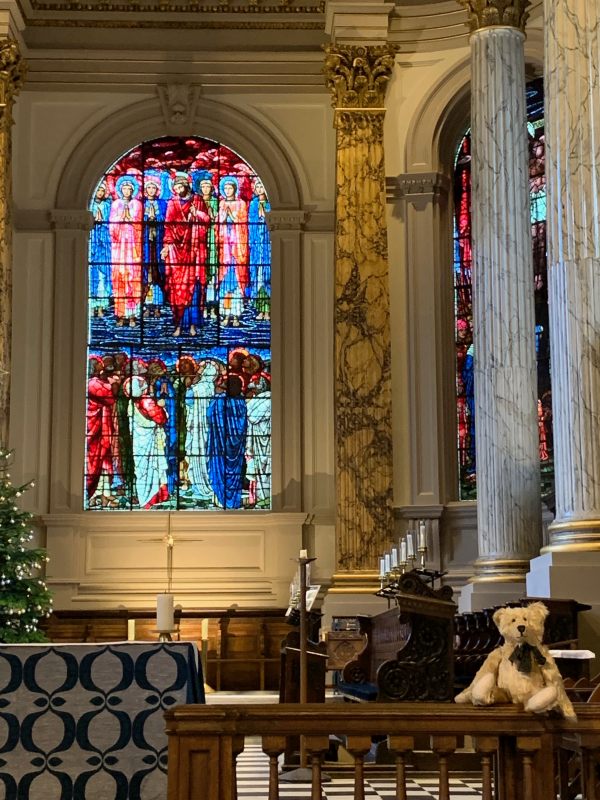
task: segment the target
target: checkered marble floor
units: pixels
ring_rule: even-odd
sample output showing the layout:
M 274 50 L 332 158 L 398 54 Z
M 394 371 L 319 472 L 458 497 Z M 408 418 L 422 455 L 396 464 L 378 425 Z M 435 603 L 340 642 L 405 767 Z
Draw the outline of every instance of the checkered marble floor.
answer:
M 238 800 L 268 800 L 268 759 L 262 752 L 260 744 L 247 742 L 245 749 L 237 761 Z M 408 800 L 438 800 L 438 781 L 436 776 L 411 774 L 407 786 Z M 333 773 L 331 782 L 323 784 L 323 796 L 328 800 L 354 800 L 353 778 L 346 774 L 342 777 Z M 372 778 L 365 782 L 365 800 L 392 800 L 396 797 L 395 781 L 389 777 Z M 450 778 L 450 800 L 460 800 L 464 798 L 481 798 L 481 781 L 476 780 L 475 775 L 473 780 L 466 778 Z M 311 788 L 309 784 L 294 784 L 279 781 L 279 800 L 310 800 Z

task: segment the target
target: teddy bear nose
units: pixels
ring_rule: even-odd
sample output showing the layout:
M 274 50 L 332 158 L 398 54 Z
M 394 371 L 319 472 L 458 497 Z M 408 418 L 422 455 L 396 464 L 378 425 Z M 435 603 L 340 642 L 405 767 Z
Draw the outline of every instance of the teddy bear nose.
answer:
M 520 633 L 524 633 L 526 629 L 526 626 L 524 625 L 518 625 L 517 628 Z

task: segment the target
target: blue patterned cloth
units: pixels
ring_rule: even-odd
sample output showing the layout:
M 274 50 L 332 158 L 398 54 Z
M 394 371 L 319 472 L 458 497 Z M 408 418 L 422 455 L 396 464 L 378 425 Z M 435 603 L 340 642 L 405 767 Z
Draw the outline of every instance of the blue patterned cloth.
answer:
M 163 715 L 165 710 L 179 704 L 204 702 L 203 682 L 199 673 L 196 646 L 190 643 L 126 643 L 109 644 L 29 645 L 0 645 L 0 796 L 9 800 L 161 800 L 167 797 L 167 740 Z

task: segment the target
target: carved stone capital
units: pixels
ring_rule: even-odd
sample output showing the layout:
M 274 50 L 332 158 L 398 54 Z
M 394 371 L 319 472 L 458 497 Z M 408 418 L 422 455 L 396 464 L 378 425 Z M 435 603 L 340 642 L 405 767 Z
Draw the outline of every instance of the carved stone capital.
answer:
M 27 66 L 23 60 L 16 42 L 9 37 L 0 41 L 0 115 L 4 116 L 5 110 L 11 108 L 15 97 L 20 89 L 27 70 Z
M 324 47 L 326 55 L 323 69 L 327 86 L 332 93 L 332 103 L 335 109 L 383 109 L 385 104 L 385 95 L 395 62 L 395 49 L 392 45 L 360 46 L 349 45 L 345 46 L 329 44 Z
M 50 223 L 53 230 L 62 230 L 83 231 L 88 232 L 93 227 L 93 217 L 90 211 L 79 209 L 54 209 L 49 212 Z
M 468 24 L 472 32 L 492 26 L 506 26 L 515 28 L 525 32 L 525 25 L 530 13 L 526 10 L 530 5 L 530 0 L 456 0 L 466 8 L 469 16 Z
M 201 94 L 201 86 L 197 84 L 185 83 L 170 83 L 157 86 L 158 95 L 165 122 L 167 129 L 175 134 L 188 132 L 194 119 Z
M 306 221 L 307 215 L 304 210 L 274 210 L 268 213 L 266 220 L 269 231 L 273 232 L 286 230 L 290 231 L 301 231 Z

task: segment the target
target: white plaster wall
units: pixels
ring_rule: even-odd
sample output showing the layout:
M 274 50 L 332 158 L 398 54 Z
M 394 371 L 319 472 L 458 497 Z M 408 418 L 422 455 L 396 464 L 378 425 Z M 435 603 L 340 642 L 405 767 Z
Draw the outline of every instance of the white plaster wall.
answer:
M 110 161 L 101 164 L 92 180 L 87 162 L 79 165 L 84 186 L 77 186 L 78 165 L 72 161 L 88 141 L 118 140 L 119 115 L 132 126 L 132 106 L 153 117 L 149 137 L 155 136 L 161 113 L 155 93 L 145 87 L 140 91 L 95 91 L 91 88 L 77 91 L 22 91 L 15 112 L 13 173 L 16 227 L 14 265 L 13 392 L 11 414 L 11 441 L 16 450 L 15 475 L 36 478 L 36 488 L 23 497 L 26 506 L 41 517 L 40 531 L 49 551 L 48 579 L 58 607 L 151 607 L 155 593 L 164 589 L 166 555 L 161 540 L 168 526 L 165 512 L 114 513 L 82 513 L 84 446 L 87 234 L 78 228 L 81 207 L 72 202 L 62 214 L 56 232 L 49 227 L 63 175 L 70 175 L 72 197 L 85 196 Z M 282 156 L 289 164 L 286 185 L 267 187 L 284 201 L 279 207 L 284 221 L 273 234 L 273 330 L 274 382 L 273 401 L 275 511 L 271 513 L 175 513 L 175 593 L 185 607 L 286 606 L 296 553 L 315 528 L 303 526 L 307 519 L 323 525 L 323 535 L 313 542 L 326 569 L 333 564 L 333 354 L 332 337 L 334 134 L 328 95 L 323 91 L 285 96 L 262 91 L 222 96 L 208 90 L 189 133 L 214 136 L 217 124 L 211 117 L 204 132 L 200 112 L 207 107 L 238 115 L 240 131 L 261 131 L 254 158 L 234 146 L 257 170 L 275 168 Z M 220 141 L 231 144 L 227 129 L 218 132 Z M 286 207 L 296 214 L 285 220 Z M 62 184 L 61 203 L 68 196 Z M 117 158 L 126 146 L 111 155 Z

